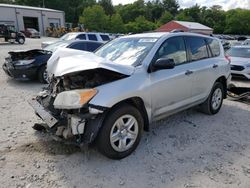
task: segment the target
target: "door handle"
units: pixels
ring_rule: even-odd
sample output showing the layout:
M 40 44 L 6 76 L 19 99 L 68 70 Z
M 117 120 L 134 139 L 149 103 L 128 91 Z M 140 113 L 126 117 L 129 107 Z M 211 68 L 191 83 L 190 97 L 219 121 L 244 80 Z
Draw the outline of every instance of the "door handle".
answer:
M 185 75 L 189 75 L 193 74 L 193 71 L 187 70 L 185 73 Z
M 219 65 L 215 64 L 214 63 L 213 68 L 217 68 L 218 66 Z

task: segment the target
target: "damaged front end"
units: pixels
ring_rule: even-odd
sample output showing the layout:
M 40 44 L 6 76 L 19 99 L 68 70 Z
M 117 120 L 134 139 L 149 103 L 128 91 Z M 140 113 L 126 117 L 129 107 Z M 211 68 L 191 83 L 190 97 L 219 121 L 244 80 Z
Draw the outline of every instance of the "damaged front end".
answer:
M 30 101 L 31 106 L 33 107 L 36 113 L 45 123 L 44 128 L 59 138 L 78 142 L 79 143 L 91 143 L 95 138 L 101 125 L 105 115 L 108 109 L 104 107 L 91 105 L 89 102 L 98 92 L 98 86 L 106 84 L 127 77 L 127 75 L 102 68 L 93 69 L 70 73 L 62 76 L 50 78 L 50 85 L 34 99 Z

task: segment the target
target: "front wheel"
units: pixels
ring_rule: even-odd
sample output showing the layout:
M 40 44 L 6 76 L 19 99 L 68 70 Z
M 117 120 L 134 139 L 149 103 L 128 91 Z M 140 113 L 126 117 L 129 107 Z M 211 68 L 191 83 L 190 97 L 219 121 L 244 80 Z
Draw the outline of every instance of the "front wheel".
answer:
M 210 93 L 210 94 L 207 99 L 200 107 L 201 107 L 201 111 L 207 114 L 212 115 L 218 113 L 222 105 L 223 101 L 223 95 L 224 91 L 222 83 L 218 82 L 216 82 L 213 87 Z
M 38 79 L 40 83 L 44 83 L 44 84 L 48 83 L 48 72 L 47 74 L 46 66 L 44 65 L 41 67 L 40 68 L 38 71 Z
M 144 122 L 142 117 L 139 111 L 134 107 L 130 105 L 125 104 L 116 107 L 108 113 L 106 118 L 100 131 L 97 138 L 97 146 L 99 151 L 103 154 L 109 158 L 116 159 L 121 159 L 131 154 L 135 150 L 138 145 L 140 141 L 141 136 Z

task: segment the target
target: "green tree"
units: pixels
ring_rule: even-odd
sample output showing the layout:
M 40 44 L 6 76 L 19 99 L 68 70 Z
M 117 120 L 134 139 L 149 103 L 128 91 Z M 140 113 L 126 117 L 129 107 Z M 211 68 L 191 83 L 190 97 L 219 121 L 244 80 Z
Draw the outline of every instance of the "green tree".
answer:
M 214 6 L 209 9 L 206 8 L 202 8 L 202 13 L 201 11 L 202 16 L 202 20 L 201 23 L 210 27 L 214 29 L 214 33 L 224 33 L 226 22 L 226 15 L 225 11 L 224 11 L 218 6 Z
M 174 19 L 173 15 L 169 12 L 167 10 L 166 13 L 165 11 L 161 17 L 160 16 L 159 23 L 160 25 L 165 24 L 168 22 L 169 22 Z
M 125 26 L 128 33 L 139 33 L 147 31 L 151 31 L 155 29 L 156 28 L 156 24 L 147 20 L 146 20 L 144 16 L 140 16 L 136 18 L 134 22 L 130 22 L 127 24 Z
M 144 16 L 146 14 L 145 3 L 144 5 L 144 0 L 138 0 L 133 3 L 134 4 L 129 4 L 122 6 L 119 7 L 119 9 L 117 9 L 118 12 L 121 16 L 125 24 L 126 23 L 131 22 L 135 20 L 136 18 L 140 16 Z
M 192 17 L 189 15 L 188 16 L 185 10 L 181 10 L 176 16 L 176 18 L 175 16 L 176 20 L 181 21 L 192 21 L 190 22 L 194 21 Z
M 13 4 L 13 1 L 11 0 L 0 0 L 0 3 L 11 4 Z
M 104 9 L 99 5 L 94 5 L 94 6 L 86 8 L 83 12 L 79 19 L 79 22 L 83 24 L 84 24 L 85 28 L 91 31 L 98 31 L 103 32 L 107 31 L 107 30 L 109 26 L 109 19 L 107 15 L 105 13 Z
M 116 14 L 112 15 L 110 21 L 110 25 L 109 32 L 116 33 L 124 33 L 125 31 L 125 27 L 123 21 L 121 17 L 117 12 Z
M 246 34 L 244 35 L 250 34 L 250 10 L 239 9 L 235 9 L 233 10 L 229 10 L 226 14 L 226 24 L 225 33 L 232 34 Z
M 104 10 L 107 15 L 111 15 L 114 14 L 114 8 L 111 0 L 101 0 L 97 3 L 102 6 Z
M 178 0 L 163 0 L 163 6 L 165 10 L 165 11 L 169 11 L 171 14 L 175 16 L 177 14 L 178 10 L 179 6 L 180 7 L 177 1 Z
M 149 21 L 156 22 L 162 15 L 164 11 L 164 8 L 160 0 L 157 0 L 153 1 L 149 1 L 146 3 L 145 10 L 146 8 L 145 14 L 145 18 L 149 20 Z
M 176 17 L 177 20 L 184 21 L 188 21 L 201 22 L 201 10 L 200 6 L 196 4 L 197 5 L 192 6 L 192 7 L 181 10 L 180 11 L 180 12 Z

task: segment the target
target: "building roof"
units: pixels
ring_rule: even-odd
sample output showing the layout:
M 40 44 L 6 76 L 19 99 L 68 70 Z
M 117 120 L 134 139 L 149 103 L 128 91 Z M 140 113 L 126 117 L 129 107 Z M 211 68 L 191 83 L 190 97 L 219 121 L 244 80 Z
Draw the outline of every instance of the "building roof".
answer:
M 202 24 L 195 22 L 180 21 L 173 21 L 181 25 L 190 29 L 203 30 L 213 30 L 213 29 Z
M 0 7 L 13 8 L 25 9 L 36 10 L 44 11 L 57 12 L 64 12 L 60 10 L 51 9 L 47 8 L 35 7 L 30 6 L 26 6 L 11 4 L 0 4 Z

